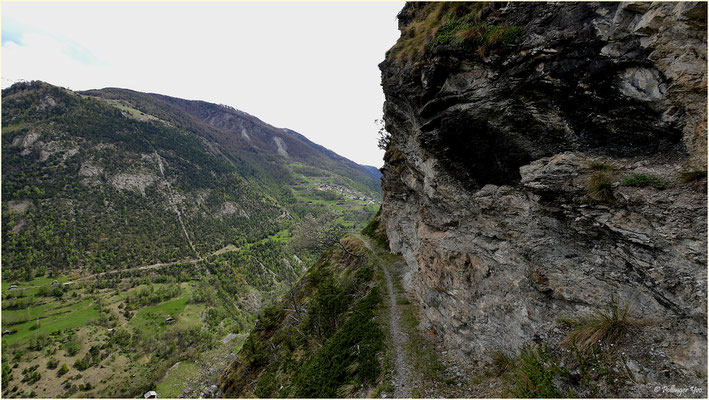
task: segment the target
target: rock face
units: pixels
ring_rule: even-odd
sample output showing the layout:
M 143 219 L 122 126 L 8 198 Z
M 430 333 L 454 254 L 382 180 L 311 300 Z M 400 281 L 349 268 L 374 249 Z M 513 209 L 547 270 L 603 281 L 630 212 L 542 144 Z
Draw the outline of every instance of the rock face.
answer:
M 398 17 L 402 37 L 380 66 L 386 99 L 384 108 L 386 127 L 391 136 L 385 157 L 382 214 L 392 250 L 404 255 L 410 270 L 405 280 L 422 305 L 425 324 L 438 334 L 448 348 L 466 359 L 487 360 L 492 350 L 516 351 L 527 342 L 548 338 L 557 317 L 582 315 L 605 308 L 612 298 L 632 305 L 632 315 L 651 322 L 637 340 L 658 340 L 662 358 L 644 372 L 649 382 L 664 368 L 695 380 L 706 375 L 707 230 L 705 177 L 688 183 L 692 169 L 706 170 L 706 3 L 495 3 L 485 7 L 467 6 L 449 10 L 425 3 L 407 4 Z M 463 15 L 477 11 L 475 22 L 489 30 L 476 42 L 451 23 L 426 33 L 429 15 Z M 403 55 L 418 40 L 428 44 Z M 491 38 L 489 32 L 502 32 L 504 40 Z M 440 32 L 451 32 L 459 40 L 449 40 Z M 651 179 L 653 184 L 642 186 L 637 179 Z

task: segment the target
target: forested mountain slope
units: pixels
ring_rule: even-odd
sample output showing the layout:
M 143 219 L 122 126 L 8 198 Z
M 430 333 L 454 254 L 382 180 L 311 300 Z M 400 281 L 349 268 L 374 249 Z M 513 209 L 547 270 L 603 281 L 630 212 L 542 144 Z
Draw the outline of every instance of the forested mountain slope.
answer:
M 316 145 L 294 132 L 274 128 L 245 113 L 222 106 L 116 89 L 86 92 L 102 99 L 37 82 L 17 85 L 3 91 L 3 223 L 4 272 L 11 278 L 30 278 L 48 268 L 56 272 L 80 266 L 94 272 L 202 256 L 230 244 L 261 239 L 280 231 L 284 221 L 301 217 L 316 207 L 301 193 L 316 186 L 309 177 L 327 178 L 317 183 L 331 183 L 331 190 L 351 191 L 351 196 L 375 202 L 378 197 L 378 180 L 367 169 Z M 353 214 L 346 219 L 366 219 Z M 327 192 L 308 190 L 317 195 Z

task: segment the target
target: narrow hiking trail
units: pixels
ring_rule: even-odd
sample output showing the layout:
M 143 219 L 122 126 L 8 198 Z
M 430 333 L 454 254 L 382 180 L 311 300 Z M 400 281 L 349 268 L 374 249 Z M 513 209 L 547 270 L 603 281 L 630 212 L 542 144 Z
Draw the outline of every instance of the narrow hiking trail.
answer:
M 372 253 L 376 262 L 384 273 L 389 301 L 389 312 L 390 316 L 389 325 L 393 346 L 395 371 L 394 378 L 394 398 L 412 398 L 411 381 L 410 379 L 411 375 L 410 367 L 407 361 L 406 352 L 405 348 L 408 341 L 408 335 L 402 329 L 400 323 L 401 315 L 401 311 L 398 306 L 391 276 L 385 262 L 383 262 L 369 242 L 365 237 L 359 236 L 359 238 Z

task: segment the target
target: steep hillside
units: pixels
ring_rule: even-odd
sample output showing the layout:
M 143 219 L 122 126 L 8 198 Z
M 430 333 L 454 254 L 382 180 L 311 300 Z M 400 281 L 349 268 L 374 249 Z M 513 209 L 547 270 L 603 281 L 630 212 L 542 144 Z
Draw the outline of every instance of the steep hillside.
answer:
M 382 288 L 374 274 L 381 273 L 361 240 L 350 237 L 342 240 L 342 247 L 336 246 L 327 250 L 280 302 L 266 309 L 231 366 L 219 380 L 226 397 L 328 397 L 352 395 L 355 391 L 366 392 L 381 372 L 380 354 L 383 349 L 384 333 L 375 319 L 381 318 L 379 309 L 383 306 Z
M 198 257 L 239 238 L 253 241 L 278 230 L 279 207 L 256 190 L 225 161 L 212 156 L 197 138 L 172 125 L 126 116 L 112 105 L 44 84 L 37 83 L 26 87 L 15 85 L 3 93 L 3 246 L 3 271 L 9 279 L 32 279 L 33 275 L 42 275 L 45 267 L 55 274 L 81 266 L 93 272 Z
M 385 94 L 386 151 L 384 168 L 382 216 L 392 251 L 401 254 L 409 267 L 404 279 L 422 309 L 422 328 L 433 333 L 460 364 L 476 368 L 521 354 L 528 375 L 517 380 L 518 394 L 547 397 L 568 393 L 580 396 L 677 396 L 666 387 L 683 387 L 685 396 L 706 396 L 707 193 L 706 187 L 706 3 L 408 3 L 399 15 L 401 37 L 380 66 Z M 595 373 L 584 373 L 589 357 L 596 357 Z M 579 387 L 579 382 L 603 382 L 599 386 Z

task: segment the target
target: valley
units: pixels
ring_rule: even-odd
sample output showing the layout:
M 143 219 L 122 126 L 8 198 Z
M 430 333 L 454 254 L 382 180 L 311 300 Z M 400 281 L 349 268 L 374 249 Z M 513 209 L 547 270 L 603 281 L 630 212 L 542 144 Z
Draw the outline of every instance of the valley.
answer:
M 333 154 L 302 137 L 271 127 L 237 110 L 200 103 L 212 113 L 251 127 L 248 143 L 233 143 L 233 134 L 245 141 L 242 126 L 215 127 L 166 102 L 125 90 L 117 100 L 103 93 L 79 94 L 39 82 L 3 91 L 3 197 L 2 360 L 4 397 L 132 397 L 156 388 L 163 397 L 196 396 L 213 386 L 220 371 L 239 350 L 263 307 L 281 297 L 288 283 L 298 279 L 321 250 L 317 241 L 293 241 L 294 236 L 304 236 L 305 220 L 315 222 L 320 230 L 307 230 L 312 235 L 360 230 L 378 209 L 381 195 L 370 171 Z M 262 136 L 289 135 L 276 142 Z

